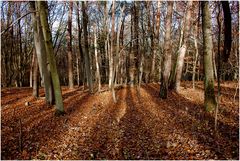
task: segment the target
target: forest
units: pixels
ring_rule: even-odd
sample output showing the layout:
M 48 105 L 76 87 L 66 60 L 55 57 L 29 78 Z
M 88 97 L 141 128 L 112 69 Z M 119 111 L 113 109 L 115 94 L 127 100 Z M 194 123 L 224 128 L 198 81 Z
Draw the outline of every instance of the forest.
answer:
M 32 159 L 51 160 L 137 160 L 141 159 L 148 160 L 156 159 L 161 160 L 239 160 L 239 1 L 167 1 L 163 0 L 151 1 L 113 0 L 109 1 L 0 1 L 1 12 L 1 160 L 28 160 Z

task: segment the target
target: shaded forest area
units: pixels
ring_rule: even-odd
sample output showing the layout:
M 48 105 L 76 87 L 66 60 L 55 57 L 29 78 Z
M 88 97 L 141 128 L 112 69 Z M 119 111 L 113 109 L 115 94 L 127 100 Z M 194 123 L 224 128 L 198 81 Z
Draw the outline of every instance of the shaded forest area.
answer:
M 144 159 L 239 159 L 239 1 L 233 1 L 125 1 L 70 1 L 66 2 L 52 1 L 36 1 L 24 2 L 4 1 L 0 2 L 1 8 L 1 159 Z

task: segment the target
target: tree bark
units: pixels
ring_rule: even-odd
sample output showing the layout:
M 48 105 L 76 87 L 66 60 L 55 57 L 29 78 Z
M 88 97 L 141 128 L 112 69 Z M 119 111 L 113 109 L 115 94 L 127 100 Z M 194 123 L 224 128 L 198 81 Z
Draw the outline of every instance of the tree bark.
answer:
M 48 22 L 48 5 L 46 1 L 38 1 L 37 3 L 39 8 L 40 18 L 42 26 L 44 39 L 45 40 L 45 44 L 47 56 L 50 67 L 52 81 L 54 90 L 54 94 L 56 103 L 56 114 L 63 114 L 64 112 L 64 107 L 62 98 L 62 94 L 60 84 L 59 78 L 57 70 L 56 61 L 54 55 L 52 39 L 52 37 Z
M 186 16 L 185 21 L 184 27 L 184 31 L 183 36 L 184 34 L 183 40 L 183 44 L 179 50 L 179 51 L 176 64 L 176 74 L 174 82 L 174 87 L 177 92 L 180 90 L 180 85 L 182 73 L 182 69 L 184 64 L 184 59 L 187 49 L 187 41 L 189 37 L 190 29 L 190 24 L 191 10 L 190 10 L 192 5 L 192 1 L 188 1 Z
M 117 43 L 116 54 L 116 67 L 115 72 L 116 74 L 115 79 L 116 77 L 115 82 L 116 85 L 117 83 L 117 82 L 119 79 L 119 67 L 121 67 L 120 64 L 121 66 L 121 56 L 119 50 L 120 52 L 120 34 L 122 23 L 124 17 L 123 13 L 125 8 L 125 6 L 123 3 L 121 7 L 120 11 L 121 9 L 120 15 L 120 19 L 118 23 L 117 39 Z M 121 72 L 121 68 L 120 69 Z
M 95 55 L 96 69 L 96 76 L 98 83 L 98 92 L 100 92 L 101 88 L 101 79 L 99 65 L 98 57 L 97 44 L 97 32 L 96 25 L 94 25 L 94 41 Z
M 164 56 L 162 66 L 161 79 L 160 94 L 160 98 L 166 99 L 168 95 L 168 81 L 170 73 L 171 67 L 171 58 L 172 54 L 171 49 L 171 27 L 172 21 L 173 3 L 175 2 L 171 1 L 168 1 L 167 11 L 165 27 L 166 28 L 165 39 L 164 52 Z
M 44 83 L 45 97 L 46 103 L 51 105 L 54 103 L 53 90 L 51 81 L 51 77 L 50 72 L 48 68 L 48 63 L 45 45 L 44 42 L 43 34 L 42 30 L 42 26 L 40 22 L 40 20 L 39 13 L 32 13 L 31 17 L 32 19 L 33 26 L 34 38 L 35 49 L 38 61 L 39 66 L 40 74 L 42 77 Z M 35 11 L 36 7 L 35 4 L 37 3 L 32 1 L 31 3 L 30 1 L 30 10 Z
M 67 53 L 68 58 L 68 84 L 70 89 L 73 89 L 74 87 L 73 74 L 73 70 L 72 53 L 72 17 L 73 5 L 73 1 L 70 1 L 69 4 L 68 22 L 67 38 L 68 54 Z
M 38 96 L 39 98 L 39 90 L 38 75 L 38 64 L 37 60 L 36 53 L 37 52 L 33 51 L 34 59 L 33 74 L 33 96 L 37 98 Z
M 88 16 L 86 12 L 87 7 L 86 6 L 86 2 L 82 2 L 82 16 L 83 16 L 82 20 L 83 26 L 84 42 L 84 46 L 83 51 L 85 66 L 85 72 L 87 77 L 89 89 L 90 93 L 93 93 L 92 73 L 90 63 L 89 49 L 88 44 L 88 33 L 87 29 L 88 21 Z
M 79 3 L 77 0 L 77 11 L 76 9 L 77 14 L 77 18 L 78 34 L 78 40 L 79 54 L 78 52 L 77 57 L 80 59 L 78 59 L 80 63 L 79 68 L 80 68 L 78 76 L 79 81 L 81 80 L 84 85 L 85 78 L 84 75 L 85 68 L 83 67 L 85 66 L 84 59 L 83 51 L 81 43 L 82 28 L 81 27 L 80 18 L 79 9 L 80 11 Z M 80 80 L 80 76 L 81 74 L 81 78 Z M 79 83 L 80 85 L 80 82 Z
M 198 25 L 196 25 L 195 28 L 194 39 L 195 53 L 195 57 L 193 65 L 193 73 L 192 77 L 193 89 L 195 89 L 195 82 L 196 72 L 196 68 L 198 61 L 199 56 L 198 47 L 197 36 L 198 38 Z
M 205 109 L 208 111 L 213 111 L 216 107 L 216 103 L 214 91 L 214 76 L 213 71 L 212 52 L 213 45 L 212 41 L 211 22 L 211 18 L 209 10 L 209 2 L 205 1 L 203 2 L 201 2 L 202 14 L 202 22 L 203 38 L 203 42 L 204 62 L 204 70 L 205 76 L 204 83 L 205 93 L 204 91 L 205 97 L 204 101 Z
M 113 74 L 115 74 L 114 69 L 114 55 L 113 55 L 115 51 L 115 40 L 114 42 L 115 38 L 115 0 L 113 0 L 112 3 L 112 19 L 111 26 L 112 24 L 111 31 L 111 45 L 110 60 L 110 67 L 109 65 L 110 70 L 109 72 L 110 76 L 109 78 L 111 90 L 112 91 L 113 101 L 116 103 L 117 102 L 114 88 L 114 79 L 115 75 Z

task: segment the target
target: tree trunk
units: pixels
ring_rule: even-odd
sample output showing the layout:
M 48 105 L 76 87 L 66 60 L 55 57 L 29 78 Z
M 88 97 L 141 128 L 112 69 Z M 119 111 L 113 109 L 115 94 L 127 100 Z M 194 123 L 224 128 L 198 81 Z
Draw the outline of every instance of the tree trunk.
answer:
M 80 8 L 79 6 L 79 2 L 77 0 L 77 11 L 76 9 L 77 14 L 77 18 L 78 34 L 78 40 L 79 54 L 78 52 L 77 57 L 80 63 L 79 68 L 80 68 L 78 76 L 79 82 L 80 80 L 80 74 L 81 76 L 81 80 L 84 85 L 85 78 L 84 75 L 85 75 L 84 72 L 85 71 L 84 66 L 85 66 L 83 52 L 81 42 L 81 38 L 82 30 L 80 20 L 80 16 L 79 12 Z M 80 82 L 79 83 L 80 85 Z
M 112 3 L 112 19 L 111 26 L 112 24 L 111 31 L 111 45 L 110 60 L 110 76 L 111 74 L 110 81 L 112 83 L 110 83 L 113 99 L 115 103 L 117 102 L 114 88 L 114 75 L 115 77 L 114 72 L 115 74 L 114 69 L 114 55 L 113 55 L 115 51 L 115 40 L 114 42 L 115 38 L 115 0 L 113 0 Z
M 115 72 L 116 70 L 115 74 L 116 73 L 115 79 L 116 77 L 115 82 L 116 85 L 119 78 L 119 67 L 122 67 L 120 66 L 121 64 L 121 56 L 119 50 L 120 52 L 120 34 L 122 23 L 124 17 L 123 13 L 124 13 L 125 6 L 124 4 L 122 5 L 120 11 L 121 9 L 120 15 L 120 19 L 118 23 L 117 39 L 117 43 L 116 54 L 116 67 Z
M 205 101 L 204 99 L 205 108 L 207 111 L 211 111 L 215 109 L 216 105 L 216 103 L 214 91 L 214 77 L 213 70 L 212 55 L 212 51 L 213 45 L 212 41 L 211 22 L 211 18 L 209 10 L 209 2 L 205 1 L 206 2 L 201 2 L 202 12 L 202 23 L 203 37 L 203 41 L 204 61 L 204 66 L 205 80 L 204 78 Z
M 37 60 L 36 53 L 37 52 L 33 51 L 34 55 L 33 53 L 34 57 L 33 55 L 34 59 L 33 74 L 33 96 L 37 98 L 38 96 L 39 98 L 39 90 L 38 75 L 38 64 Z
M 55 98 L 56 104 L 56 114 L 63 114 L 64 112 L 64 107 L 62 97 L 61 87 L 60 85 L 59 78 L 57 70 L 56 61 L 54 55 L 52 39 L 52 37 L 48 22 L 48 5 L 46 1 L 38 1 L 37 3 L 39 8 L 40 18 L 42 26 L 44 39 L 45 40 L 45 44 L 47 56 L 50 67 L 51 75 L 54 91 Z
M 232 32 L 231 13 L 229 5 L 229 2 L 227 1 L 221 1 L 224 14 L 224 28 L 225 26 L 224 35 L 224 40 L 223 57 L 223 61 L 226 62 L 227 62 L 228 59 L 230 55 L 231 50 L 232 38 Z
M 184 58 L 186 53 L 187 47 L 187 41 L 189 37 L 190 29 L 190 23 L 191 11 L 192 1 L 188 1 L 186 16 L 185 21 L 184 27 L 184 31 L 183 36 L 184 34 L 183 40 L 183 44 L 179 50 L 179 51 L 176 64 L 176 74 L 174 82 L 174 87 L 177 92 L 180 90 L 180 85 L 182 73 L 182 69 L 184 64 Z
M 82 16 L 83 16 L 82 20 L 83 26 L 84 42 L 84 46 L 83 50 L 84 49 L 83 53 L 84 55 L 85 71 L 87 78 L 88 82 L 89 90 L 92 94 L 93 91 L 92 74 L 90 63 L 89 49 L 88 44 L 88 33 L 87 29 L 88 21 L 88 16 L 86 12 L 87 6 L 86 8 L 85 3 L 88 3 L 86 2 L 82 2 Z
M 68 84 L 70 89 L 73 89 L 74 87 L 73 74 L 73 70 L 72 53 L 72 17 L 73 5 L 73 1 L 70 1 L 69 4 L 68 22 L 67 39 L 66 37 L 67 41 L 68 51 L 67 57 L 68 55 Z
M 195 89 L 195 79 L 196 75 L 195 77 L 196 73 L 196 68 L 198 60 L 199 55 L 198 48 L 198 44 L 197 40 L 198 34 L 198 25 L 196 25 L 195 28 L 194 39 L 195 53 L 195 57 L 193 65 L 193 73 L 192 77 L 193 89 Z
M 29 80 L 30 84 L 30 87 L 33 87 L 33 71 L 34 65 L 35 61 L 34 63 L 35 57 L 35 53 L 33 52 L 32 56 L 32 60 L 30 70 L 30 80 L 29 78 L 30 82 Z
M 99 65 L 98 58 L 97 43 L 97 32 L 96 25 L 94 25 L 94 41 L 95 55 L 96 69 L 96 76 L 98 83 L 98 92 L 100 92 L 101 88 L 101 79 Z
M 168 1 L 167 11 L 165 27 L 166 28 L 165 39 L 164 52 L 164 56 L 162 66 L 161 79 L 160 94 L 160 98 L 166 99 L 168 94 L 168 81 L 170 73 L 171 67 L 171 55 L 172 57 L 171 48 L 171 27 L 172 21 L 173 3 L 175 2 L 171 1 Z
M 161 1 L 158 1 L 157 4 L 158 9 L 157 13 L 156 28 L 156 32 L 154 38 L 155 41 L 151 42 L 155 45 L 151 45 L 153 46 L 153 50 L 152 48 L 153 52 L 152 61 L 150 75 L 150 81 L 154 81 L 153 82 L 155 81 L 156 66 L 155 68 L 156 64 L 156 55 L 158 48 L 159 39 L 160 25 L 160 21 L 161 5 Z
M 39 66 L 40 74 L 42 77 L 44 83 L 45 97 L 46 103 L 51 105 L 54 103 L 53 90 L 51 80 L 51 76 L 48 67 L 48 63 L 45 45 L 44 42 L 43 34 L 42 30 L 42 26 L 40 22 L 40 20 L 39 13 L 32 13 L 31 18 L 32 18 L 34 35 L 34 39 L 35 49 L 38 61 Z M 31 1 L 33 2 L 30 2 L 30 10 L 34 11 L 36 9 L 35 2 Z

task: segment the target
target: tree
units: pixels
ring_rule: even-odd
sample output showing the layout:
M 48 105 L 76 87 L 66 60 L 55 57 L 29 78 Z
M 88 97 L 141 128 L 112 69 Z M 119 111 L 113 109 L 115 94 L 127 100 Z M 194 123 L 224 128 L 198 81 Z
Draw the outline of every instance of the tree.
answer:
M 113 99 L 115 103 L 117 102 L 114 88 L 114 80 L 115 74 L 114 69 L 115 71 L 114 66 L 114 60 L 115 44 L 115 40 L 114 42 L 115 38 L 115 0 L 113 0 L 112 3 L 112 19 L 111 26 L 112 24 L 111 31 L 111 49 L 109 57 L 110 56 L 109 70 L 110 68 L 109 72 L 109 76 L 110 88 L 112 92 Z
M 68 80 L 69 88 L 72 89 L 74 88 L 73 73 L 72 51 L 72 15 L 73 7 L 73 3 L 71 0 L 69 3 L 68 23 L 67 38 L 68 44 L 67 42 L 68 50 L 68 55 L 67 53 L 68 57 Z
M 209 10 L 209 2 L 205 1 L 206 2 L 201 2 L 202 14 L 202 22 L 203 38 L 203 42 L 204 62 L 204 72 L 205 76 L 204 81 L 204 93 L 205 97 L 204 102 L 205 108 L 207 111 L 211 111 L 215 109 L 216 107 L 216 103 L 214 91 L 214 77 L 213 72 L 212 53 L 213 43 L 212 43 L 211 24 L 211 18 Z
M 37 3 L 39 11 L 42 28 L 44 39 L 46 50 L 48 60 L 50 68 L 51 76 L 54 90 L 54 94 L 56 103 L 56 114 L 63 114 L 64 112 L 64 107 L 63 105 L 62 94 L 59 79 L 57 70 L 56 61 L 54 55 L 52 39 L 51 33 L 48 22 L 48 5 L 46 1 L 38 1 Z
M 169 1 L 168 2 L 167 11 L 165 27 L 166 30 L 165 37 L 164 54 L 161 73 L 161 77 L 160 94 L 159 92 L 160 98 L 166 99 L 167 98 L 168 90 L 168 80 L 170 75 L 171 67 L 171 59 L 172 55 L 171 50 L 171 27 L 172 21 L 173 3 L 175 2 Z
M 42 27 L 40 20 L 39 12 L 35 13 L 34 12 L 31 14 L 33 29 L 34 35 L 34 39 L 35 49 L 39 67 L 40 73 L 40 74 L 42 77 L 44 83 L 45 97 L 46 103 L 52 105 L 54 102 L 53 89 L 52 85 L 52 81 L 49 69 L 48 68 L 48 63 L 46 49 L 45 47 L 43 34 Z M 36 9 L 36 2 L 31 1 L 30 4 L 30 11 L 35 11 Z
M 224 62 L 227 62 L 228 59 L 231 51 L 232 37 L 232 31 L 231 14 L 229 4 L 229 2 L 227 1 L 221 1 L 224 14 L 224 28 L 225 26 L 224 35 L 224 43 L 223 58 Z
M 93 87 L 92 74 L 90 62 L 89 50 L 88 43 L 88 32 L 87 28 L 88 24 L 88 16 L 86 12 L 87 7 L 86 7 L 85 3 L 88 3 L 86 2 L 82 2 L 82 17 L 83 29 L 84 43 L 83 52 L 85 64 L 85 72 L 87 77 L 89 89 L 92 94 L 93 90 Z
M 76 4 L 77 2 L 77 10 L 76 8 L 77 15 L 77 19 L 78 35 L 78 43 L 79 53 L 77 54 L 77 58 L 80 58 L 80 66 L 79 65 L 78 68 L 80 67 L 80 72 L 78 73 L 78 85 L 80 85 L 80 75 L 79 73 L 81 73 L 81 79 L 83 84 L 84 84 L 85 76 L 84 72 L 85 70 L 84 65 L 85 67 L 84 58 L 83 51 L 81 43 L 82 31 L 82 29 L 80 21 L 80 16 L 79 12 L 80 8 L 79 6 L 79 2 L 77 0 Z
M 98 92 L 100 92 L 101 88 L 101 79 L 99 65 L 98 58 L 97 43 L 97 33 L 96 24 L 94 24 L 94 41 L 95 55 L 96 69 L 96 76 L 98 83 Z
M 184 63 L 184 59 L 187 49 L 187 41 L 189 37 L 190 29 L 190 25 L 191 11 L 192 1 L 190 0 L 187 5 L 185 21 L 184 22 L 183 39 L 182 46 L 179 48 L 177 60 L 172 72 L 173 72 L 172 78 L 170 86 L 171 86 L 178 92 L 180 88 L 180 84 L 182 73 L 182 71 Z
M 37 98 L 38 96 L 39 98 L 39 92 L 38 77 L 38 64 L 36 54 L 34 49 L 33 55 L 33 59 L 34 63 L 33 68 L 33 96 Z

